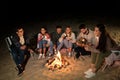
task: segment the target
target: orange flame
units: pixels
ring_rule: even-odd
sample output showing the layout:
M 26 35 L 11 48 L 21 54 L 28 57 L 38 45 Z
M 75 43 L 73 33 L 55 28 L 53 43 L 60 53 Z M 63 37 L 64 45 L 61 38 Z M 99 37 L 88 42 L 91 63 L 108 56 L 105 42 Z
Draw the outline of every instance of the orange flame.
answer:
M 62 60 L 60 52 L 58 50 L 58 54 L 57 52 L 56 57 L 53 63 L 51 64 L 53 65 L 57 65 L 62 66 Z

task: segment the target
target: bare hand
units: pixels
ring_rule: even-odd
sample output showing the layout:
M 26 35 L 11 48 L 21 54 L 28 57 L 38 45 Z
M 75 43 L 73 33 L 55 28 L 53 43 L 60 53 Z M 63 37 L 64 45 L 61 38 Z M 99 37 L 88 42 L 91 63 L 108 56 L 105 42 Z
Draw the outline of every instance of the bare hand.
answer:
M 65 38 L 68 40 L 70 40 L 70 38 L 68 37 Z
M 62 38 L 65 38 L 65 35 L 62 35 Z
M 84 44 L 84 48 L 87 52 L 88 51 L 90 50 L 90 46 L 86 44 L 85 46 Z

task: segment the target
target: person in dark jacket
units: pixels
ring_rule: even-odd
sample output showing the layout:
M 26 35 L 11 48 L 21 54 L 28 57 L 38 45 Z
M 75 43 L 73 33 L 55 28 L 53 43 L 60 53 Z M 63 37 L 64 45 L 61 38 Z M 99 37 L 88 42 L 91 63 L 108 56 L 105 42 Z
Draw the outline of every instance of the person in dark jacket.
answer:
M 12 42 L 13 43 L 12 48 L 13 50 L 11 51 L 15 53 L 13 54 L 16 54 L 16 59 L 15 60 L 18 70 L 18 75 L 22 73 L 25 69 L 25 67 L 30 57 L 30 52 L 31 50 L 29 48 L 29 40 L 27 36 L 25 35 L 24 30 L 22 26 L 19 26 L 18 28 L 17 26 L 16 33 L 17 34 L 13 35 Z
M 62 30 L 62 26 L 56 26 L 56 31 L 52 32 L 51 35 L 51 39 L 53 46 L 54 50 L 56 51 L 58 45 L 60 44 L 59 39 L 61 36 L 63 32 Z

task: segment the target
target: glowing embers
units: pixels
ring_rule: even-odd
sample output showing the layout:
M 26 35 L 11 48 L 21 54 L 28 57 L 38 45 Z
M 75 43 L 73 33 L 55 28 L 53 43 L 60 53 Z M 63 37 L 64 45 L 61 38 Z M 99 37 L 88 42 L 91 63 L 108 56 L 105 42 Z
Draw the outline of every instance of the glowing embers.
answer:
M 49 70 L 53 70 L 53 71 L 58 69 L 65 68 L 67 68 L 65 67 L 69 65 L 69 62 L 67 60 L 66 61 L 64 57 L 62 57 L 60 52 L 58 50 L 57 54 L 48 60 L 47 59 L 47 64 L 45 65 Z

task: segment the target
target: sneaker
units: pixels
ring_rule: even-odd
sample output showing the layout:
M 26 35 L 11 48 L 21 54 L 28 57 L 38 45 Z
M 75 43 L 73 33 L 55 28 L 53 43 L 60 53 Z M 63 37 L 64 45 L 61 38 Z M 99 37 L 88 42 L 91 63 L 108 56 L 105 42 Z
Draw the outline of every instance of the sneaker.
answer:
M 42 55 L 40 52 L 38 59 L 41 59 Z
M 71 53 L 69 51 L 68 56 L 69 57 L 71 57 Z
M 89 74 L 85 75 L 85 78 L 90 78 L 95 76 L 96 74 L 92 72 L 89 72 Z
M 88 74 L 93 71 L 92 70 L 91 68 L 89 69 L 85 72 L 84 73 L 84 74 Z
M 44 55 L 43 53 L 42 58 L 45 58 L 45 54 Z
M 49 53 L 48 56 L 49 58 L 51 55 L 51 53 Z

